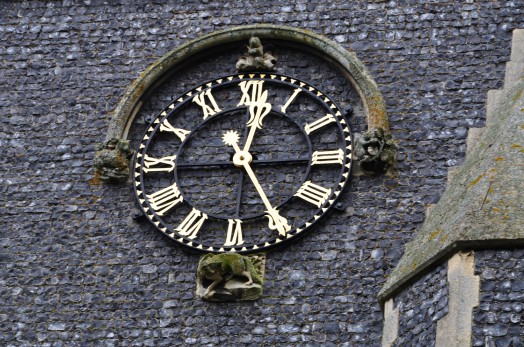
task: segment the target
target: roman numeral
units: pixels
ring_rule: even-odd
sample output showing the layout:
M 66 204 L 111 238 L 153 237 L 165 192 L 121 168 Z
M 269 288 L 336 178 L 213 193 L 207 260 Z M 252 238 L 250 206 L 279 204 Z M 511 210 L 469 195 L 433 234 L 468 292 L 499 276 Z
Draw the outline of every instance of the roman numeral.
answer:
M 319 208 L 323 205 L 328 198 L 331 192 L 331 189 L 327 189 L 318 185 L 314 184 L 310 181 L 306 181 L 300 188 L 294 196 L 299 197 L 306 201 L 311 203 Z
M 343 164 L 344 153 L 341 148 L 337 150 L 327 151 L 315 151 L 312 156 L 312 165 L 316 165 L 321 164 L 319 165 L 328 164 Z
M 166 212 L 175 206 L 179 203 L 183 201 L 183 199 L 175 182 L 171 185 L 153 194 L 147 195 L 147 197 L 150 203 L 151 207 L 158 215 L 162 216 Z
M 335 118 L 331 114 L 327 114 L 327 115 L 317 120 L 310 124 L 306 124 L 304 128 L 305 132 L 309 135 L 312 132 L 330 123 L 335 122 L 336 122 Z
M 145 154 L 144 159 L 144 164 L 143 171 L 147 173 L 150 172 L 172 172 L 175 166 L 176 155 L 159 158 L 155 158 Z M 165 167 L 151 168 L 154 166 L 160 166 L 165 165 L 169 167 Z
M 223 246 L 231 246 L 240 245 L 244 243 L 241 227 L 241 220 L 237 219 L 229 219 L 228 222 L 229 223 L 227 232 L 226 241 Z
M 160 131 L 162 132 L 164 131 L 173 133 L 180 138 L 181 141 L 184 141 L 187 136 L 190 132 L 190 131 L 178 128 L 173 127 L 168 121 L 168 119 L 164 120 L 160 127 Z
M 210 88 L 208 90 L 197 95 L 193 97 L 192 101 L 195 102 L 201 107 L 204 114 L 204 120 L 208 117 L 213 115 L 221 111 L 211 93 L 211 92 Z M 211 106 L 209 106 L 206 102 L 206 96 L 207 98 L 211 104 Z
M 264 81 L 242 81 L 239 85 L 243 94 L 239 103 L 237 106 L 241 106 L 245 105 L 248 106 L 258 103 L 262 99 L 264 91 L 263 86 Z M 263 103 L 267 98 L 267 91 L 265 96 Z
M 180 235 L 186 236 L 190 239 L 194 239 L 197 235 L 204 222 L 208 217 L 206 214 L 200 211 L 193 208 L 189 215 L 185 218 L 176 230 L 178 231 Z
M 281 112 L 285 113 L 288 106 L 292 103 L 295 98 L 301 91 L 301 89 L 300 88 L 296 88 L 293 93 L 287 101 L 285 105 L 281 107 Z

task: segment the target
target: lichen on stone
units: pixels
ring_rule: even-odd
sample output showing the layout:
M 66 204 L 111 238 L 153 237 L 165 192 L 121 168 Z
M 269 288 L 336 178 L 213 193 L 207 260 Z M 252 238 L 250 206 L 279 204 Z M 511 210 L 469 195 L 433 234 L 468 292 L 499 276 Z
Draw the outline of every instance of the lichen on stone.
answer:
M 221 254 L 206 254 L 200 259 L 197 271 L 197 296 L 208 301 L 249 301 L 259 299 L 262 293 L 264 279 L 264 265 L 265 257 L 262 255 L 255 255 L 247 256 L 234 253 L 225 253 Z
M 128 180 L 129 174 L 129 162 L 133 152 L 130 148 L 129 141 L 114 138 L 98 145 L 94 160 L 93 166 L 95 167 L 95 176 L 101 181 L 107 183 L 124 183 Z

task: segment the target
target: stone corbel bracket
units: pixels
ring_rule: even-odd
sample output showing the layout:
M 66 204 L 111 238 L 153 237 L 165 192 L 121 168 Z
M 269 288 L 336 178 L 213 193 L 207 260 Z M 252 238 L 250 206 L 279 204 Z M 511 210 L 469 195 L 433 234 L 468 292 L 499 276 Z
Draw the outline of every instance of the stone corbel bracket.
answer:
M 107 183 L 123 183 L 127 182 L 129 175 L 129 162 L 133 154 L 133 150 L 130 150 L 129 141 L 116 138 L 111 138 L 105 142 L 97 145 L 96 149 L 97 149 L 94 160 L 93 165 L 96 171 L 95 176 L 92 182 L 96 183 L 100 181 Z
M 196 296 L 207 301 L 250 301 L 257 300 L 261 297 L 263 289 L 265 270 L 265 262 L 266 258 L 264 253 L 252 255 L 243 255 L 235 253 L 213 254 L 209 253 L 201 257 L 197 271 L 197 283 Z
M 332 41 L 311 31 L 284 26 L 268 24 L 258 24 L 235 27 L 215 32 L 197 38 L 174 49 L 159 59 L 146 69 L 127 89 L 113 113 L 106 137 L 106 142 L 115 139 L 126 140 L 132 121 L 142 105 L 141 99 L 153 85 L 177 66 L 211 49 L 235 42 L 245 44 L 252 36 L 262 39 L 286 41 L 299 44 L 304 48 L 334 64 L 346 78 L 350 81 L 361 97 L 368 124 L 368 132 L 372 134 L 375 129 L 379 129 L 388 136 L 390 132 L 384 100 L 374 80 L 354 52 L 349 51 Z M 392 162 L 386 166 L 393 166 Z

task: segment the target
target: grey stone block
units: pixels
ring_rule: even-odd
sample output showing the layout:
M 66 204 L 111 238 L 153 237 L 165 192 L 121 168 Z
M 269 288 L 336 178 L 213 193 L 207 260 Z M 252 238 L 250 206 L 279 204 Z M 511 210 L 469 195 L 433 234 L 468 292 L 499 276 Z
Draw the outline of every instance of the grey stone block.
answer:
M 504 95 L 504 90 L 489 90 L 487 94 L 486 111 L 486 125 L 488 126 L 493 122 L 493 118 L 494 116 L 498 106 L 501 100 Z
M 513 62 L 524 62 L 524 29 L 515 29 L 513 32 L 512 38 L 511 49 L 511 53 L 510 60 Z
M 520 62 L 511 61 L 506 63 L 506 72 L 504 86 L 505 89 L 508 89 L 515 85 L 517 81 L 523 77 L 524 75 L 524 61 Z
M 485 130 L 485 126 L 484 128 L 469 128 L 468 132 L 466 148 L 466 157 L 472 151 L 478 142 Z M 448 178 L 449 180 L 449 176 L 448 174 Z

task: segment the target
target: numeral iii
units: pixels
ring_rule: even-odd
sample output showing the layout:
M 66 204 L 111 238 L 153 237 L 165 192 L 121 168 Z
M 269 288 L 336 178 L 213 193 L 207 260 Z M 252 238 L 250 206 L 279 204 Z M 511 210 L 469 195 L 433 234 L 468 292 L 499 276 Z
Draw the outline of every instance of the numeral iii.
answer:
M 337 150 L 329 151 L 315 151 L 312 156 L 312 165 L 325 164 L 343 164 L 344 153 L 341 148 Z

